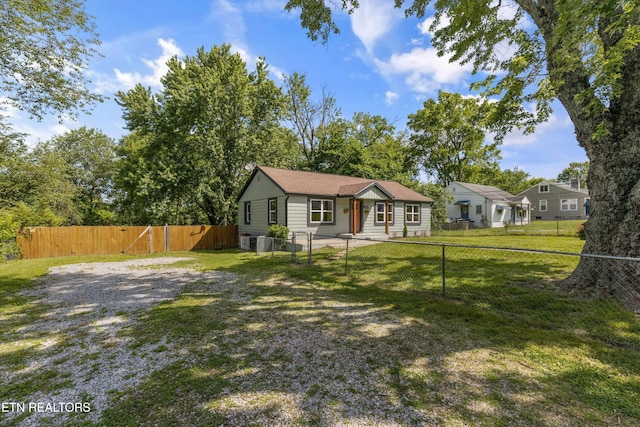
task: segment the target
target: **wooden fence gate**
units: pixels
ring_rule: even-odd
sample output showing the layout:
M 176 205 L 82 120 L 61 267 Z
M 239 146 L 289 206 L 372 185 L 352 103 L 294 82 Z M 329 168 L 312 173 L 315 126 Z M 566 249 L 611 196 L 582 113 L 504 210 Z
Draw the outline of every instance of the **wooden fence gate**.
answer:
M 135 254 L 155 253 L 186 250 L 229 249 L 238 247 L 238 225 L 220 226 L 203 226 L 87 226 L 22 228 L 18 233 L 17 240 L 22 256 L 26 259 L 81 255 L 93 255 L 122 253 Z

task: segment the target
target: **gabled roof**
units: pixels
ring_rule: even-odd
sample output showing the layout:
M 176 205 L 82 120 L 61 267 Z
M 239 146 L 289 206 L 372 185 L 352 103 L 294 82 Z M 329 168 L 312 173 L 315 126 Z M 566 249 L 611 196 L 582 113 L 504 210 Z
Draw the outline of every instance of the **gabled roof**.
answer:
M 542 184 L 543 185 L 547 185 L 554 186 L 558 188 L 564 192 L 571 193 L 579 193 L 585 195 L 589 195 L 589 190 L 583 187 L 581 188 L 573 188 L 570 184 L 551 181 L 543 181 L 530 187 L 519 194 L 521 195 L 537 187 Z
M 372 187 L 376 187 L 393 200 L 424 202 L 432 203 L 434 200 L 393 181 L 388 181 L 313 172 L 289 170 L 262 166 L 258 166 L 249 180 L 249 183 L 257 171 L 261 171 L 267 176 L 284 192 L 288 194 L 295 194 L 334 197 L 356 197 Z
M 490 200 L 498 202 L 519 203 L 529 203 L 525 196 L 515 196 L 499 188 L 492 186 L 454 181 L 457 184 L 480 196 Z

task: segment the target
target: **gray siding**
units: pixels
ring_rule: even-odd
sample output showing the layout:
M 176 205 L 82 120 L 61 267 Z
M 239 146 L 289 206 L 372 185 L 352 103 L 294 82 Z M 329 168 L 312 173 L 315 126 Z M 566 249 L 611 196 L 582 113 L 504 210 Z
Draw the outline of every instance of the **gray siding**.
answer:
M 286 225 L 286 196 L 280 188 L 273 183 L 274 182 L 260 171 L 258 171 L 238 202 L 238 224 L 239 234 L 265 235 L 268 230 L 268 200 L 271 198 L 277 198 L 277 204 L 278 224 Z M 244 210 L 245 202 L 251 202 L 251 224 L 245 224 L 245 217 Z
M 553 220 L 558 219 L 584 219 L 588 218 L 585 212 L 584 204 L 589 198 L 588 191 L 573 190 L 564 185 L 558 185 L 557 183 L 543 182 L 528 189 L 520 194 L 525 196 L 530 200 L 532 208 L 531 219 Z M 576 209 L 561 210 L 561 201 L 564 199 L 576 199 L 577 202 Z M 540 192 L 540 185 L 548 185 L 549 192 Z M 546 211 L 541 210 L 541 201 L 546 201 Z
M 349 232 L 349 212 L 344 213 L 345 209 L 349 210 L 349 199 L 345 198 L 335 198 L 335 225 L 331 224 L 318 224 L 308 225 L 308 202 L 309 196 L 305 195 L 290 195 L 288 201 L 288 226 L 291 231 L 300 232 L 310 232 L 315 234 L 332 236 Z M 320 199 L 325 198 L 321 196 L 316 197 Z

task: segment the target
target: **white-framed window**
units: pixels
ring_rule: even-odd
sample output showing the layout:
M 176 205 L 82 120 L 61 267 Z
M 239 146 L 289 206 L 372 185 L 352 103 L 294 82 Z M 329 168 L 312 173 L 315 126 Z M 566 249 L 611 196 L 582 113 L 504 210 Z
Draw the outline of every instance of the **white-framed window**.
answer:
M 385 225 L 385 212 L 388 218 L 388 224 L 393 226 L 394 222 L 393 204 L 388 202 L 375 202 L 375 212 L 374 225 Z
M 541 193 L 549 193 L 549 185 L 547 184 L 539 184 L 538 189 L 540 194 Z
M 540 200 L 539 201 L 539 211 L 546 212 L 548 209 L 548 204 L 546 199 L 542 199 Z
M 476 207 L 475 211 L 476 215 L 482 215 L 483 211 L 483 206 L 481 205 L 476 205 Z
M 309 198 L 309 224 L 335 224 L 335 215 L 334 211 L 335 207 L 335 201 L 332 199 L 327 199 Z
M 271 224 L 277 224 L 277 198 L 272 198 L 268 199 L 268 223 Z
M 421 210 L 420 208 L 420 204 L 405 204 L 405 222 L 408 224 L 420 224 L 421 220 L 421 216 L 420 214 Z
M 246 224 L 250 224 L 251 222 L 251 203 L 250 201 L 244 203 L 244 223 Z
M 561 211 L 574 211 L 578 210 L 578 204 L 577 200 L 579 200 L 575 198 L 573 199 L 561 199 Z

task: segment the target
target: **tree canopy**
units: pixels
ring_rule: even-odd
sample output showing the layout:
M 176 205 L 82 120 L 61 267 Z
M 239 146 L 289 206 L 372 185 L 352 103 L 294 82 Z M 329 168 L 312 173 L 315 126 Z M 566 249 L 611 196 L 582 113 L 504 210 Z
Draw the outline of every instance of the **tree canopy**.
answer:
M 136 154 L 132 159 L 141 169 L 123 165 L 123 170 L 139 174 L 135 178 L 128 177 L 129 183 L 135 182 L 135 197 L 142 198 L 157 211 L 148 213 L 156 219 L 176 223 L 205 220 L 214 225 L 233 223 L 237 216 L 236 199 L 249 173 L 249 164 L 284 165 L 288 160 L 293 142 L 290 132 L 280 126 L 286 106 L 282 92 L 269 77 L 266 62 L 259 60 L 254 71 L 249 72 L 239 54 L 232 54 L 230 45 L 223 45 L 207 51 L 200 47 L 195 56 L 187 56 L 183 61 L 175 57 L 168 61 L 169 71 L 162 80 L 163 90 L 153 95 L 150 90 L 139 85 L 125 93 L 117 93 L 117 101 L 123 107 L 125 120 L 136 141 L 125 139 L 122 151 Z M 172 219 L 168 214 L 176 214 Z
M 411 148 L 425 172 L 439 183 L 445 186 L 454 181 L 473 182 L 477 181 L 485 171 L 498 168 L 497 162 L 501 158 L 497 143 L 485 143 L 485 127 L 486 119 L 491 110 L 490 103 L 472 98 L 465 98 L 460 95 L 440 91 L 437 100 L 430 99 L 424 102 L 423 108 L 417 112 L 409 115 L 408 126 L 412 132 L 410 136 Z
M 76 0 L 51 0 L 41 1 L 1 0 L 0 5 L 0 88 L 5 100 L 0 105 L 0 110 L 11 106 L 28 112 L 32 118 L 41 119 L 50 112 L 71 114 L 88 109 L 91 103 L 103 99 L 98 95 L 91 92 L 87 87 L 88 81 L 85 72 L 89 60 L 97 53 L 96 48 L 100 43 L 96 33 L 93 18 L 86 13 L 84 2 Z

